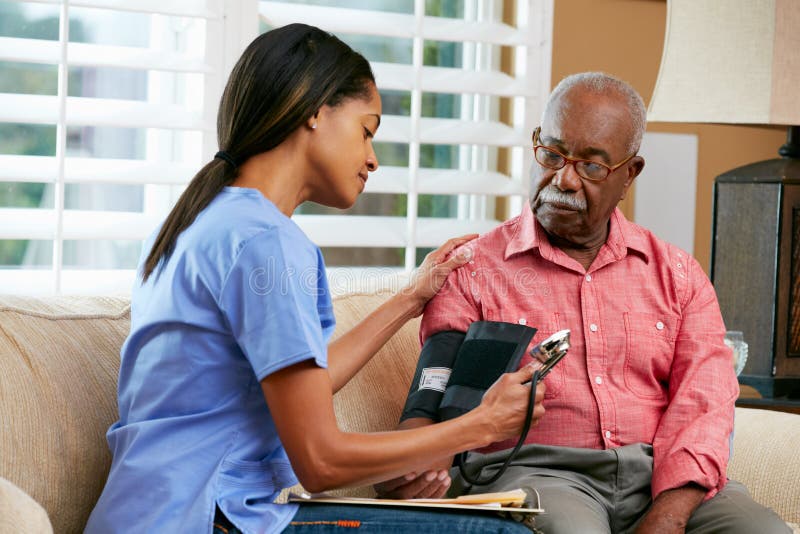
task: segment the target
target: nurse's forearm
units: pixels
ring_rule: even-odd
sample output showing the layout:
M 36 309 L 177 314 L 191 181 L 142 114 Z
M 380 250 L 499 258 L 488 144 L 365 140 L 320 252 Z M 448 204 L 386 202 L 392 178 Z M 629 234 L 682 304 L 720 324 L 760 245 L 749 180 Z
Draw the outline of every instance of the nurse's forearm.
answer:
M 402 431 L 369 434 L 347 433 L 340 430 L 334 414 L 329 375 L 312 361 L 307 360 L 271 374 L 262 380 L 262 389 L 279 436 L 299 480 L 307 490 L 314 492 L 349 485 L 364 485 L 399 476 L 416 469 L 425 468 L 438 458 L 452 457 L 457 452 L 483 446 L 518 435 L 523 423 L 531 389 L 524 383 L 532 377 L 533 367 L 526 366 L 514 373 L 505 374 L 486 392 L 480 405 L 461 417 L 439 424 Z M 542 403 L 544 391 L 538 389 L 534 418 L 538 419 L 545 412 Z
M 407 292 L 400 292 L 388 300 L 350 330 L 339 337 L 328 346 L 328 368 L 334 393 L 343 387 L 406 322 L 419 314 L 424 305 Z

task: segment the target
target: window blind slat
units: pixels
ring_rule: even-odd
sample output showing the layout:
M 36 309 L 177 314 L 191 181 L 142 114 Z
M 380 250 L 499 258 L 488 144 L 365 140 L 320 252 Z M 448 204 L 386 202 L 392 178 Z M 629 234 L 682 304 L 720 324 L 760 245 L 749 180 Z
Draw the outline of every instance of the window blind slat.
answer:
M 358 9 L 296 4 L 274 1 L 262 1 L 259 5 L 260 14 L 270 25 L 279 26 L 299 22 L 320 26 L 327 31 L 366 35 L 376 35 L 392 37 L 414 38 L 415 19 L 414 15 L 410 15 Z M 529 43 L 529 32 L 496 22 L 472 22 L 461 19 L 423 16 L 422 37 L 426 39 L 445 41 L 474 41 L 504 45 L 523 45 Z
M 63 239 L 101 239 L 142 240 L 147 238 L 161 221 L 161 217 L 152 216 L 141 213 L 98 211 L 72 210 L 65 210 L 63 214 Z
M 23 208 L 0 208 L 0 239 L 37 239 L 42 240 L 53 239 L 55 234 L 55 213 L 51 210 L 46 210 Z
M 136 280 L 136 270 L 132 269 L 71 269 L 67 268 L 61 271 L 61 293 L 68 293 L 85 295 L 92 294 L 108 295 L 119 294 L 129 294 Z
M 419 218 L 417 222 L 416 241 L 418 247 L 438 247 L 449 239 L 461 235 L 472 233 L 483 234 L 497 227 L 499 221 L 493 220 L 468 220 L 448 218 Z
M 191 165 L 174 162 L 163 162 L 123 159 L 114 159 L 67 157 L 64 164 L 65 175 L 63 180 L 67 183 L 98 183 L 180 185 L 187 183 L 199 169 Z M 51 183 L 56 181 L 58 170 L 56 157 L 34 156 L 0 155 L 0 181 L 31 182 L 40 182 Z
M 67 97 L 66 119 L 67 125 L 99 126 L 199 130 L 214 130 L 214 124 L 203 119 L 201 112 L 190 111 L 179 105 L 152 104 L 138 101 L 79 97 Z M 0 93 L 0 122 L 9 122 L 35 124 L 56 124 L 58 119 L 58 98 L 54 96 Z
M 68 43 L 68 65 L 73 66 L 107 67 L 201 73 L 212 73 L 213 69 L 200 58 L 154 49 L 123 46 L 99 45 L 83 43 Z M 0 60 L 33 63 L 56 64 L 60 62 L 60 45 L 58 41 L 4 37 L 0 37 Z
M 85 7 L 154 14 L 210 19 L 222 18 L 220 0 L 186 1 L 142 0 L 70 0 L 70 7 Z M 57 0 L 53 2 L 45 3 L 61 3 Z
M 0 155 L 0 182 L 6 181 L 23 182 L 41 182 L 50 183 L 55 182 L 58 174 L 57 161 L 56 157 L 38 156 Z
M 526 80 L 518 80 L 504 73 L 493 71 L 476 71 L 463 69 L 440 67 L 422 67 L 421 86 L 422 90 L 427 92 L 459 94 L 464 93 L 471 93 L 505 97 L 524 96 L 532 96 L 536 90 L 536 86 Z M 373 62 L 372 66 L 376 77 L 377 84 L 380 89 L 401 90 L 413 90 L 413 66 L 389 63 Z
M 469 121 L 450 119 L 444 119 L 422 118 L 420 122 L 420 141 L 424 143 L 437 144 L 469 144 L 512 147 L 517 146 L 525 146 L 530 144 L 530 136 L 498 122 L 488 121 Z
M 469 121 L 453 119 L 421 118 L 419 122 L 420 126 L 420 142 L 430 144 L 467 144 L 514 147 L 514 146 L 526 146 L 530 144 L 530 135 L 498 122 L 490 121 Z M 376 137 L 376 142 L 388 142 L 407 143 L 411 141 L 411 122 L 409 118 L 400 116 L 384 115 L 381 120 L 381 126 Z
M 292 218 L 316 244 L 323 247 L 403 247 L 407 243 L 406 222 L 404 217 L 337 216 L 321 215 L 297 215 Z M 468 220 L 449 218 L 418 218 L 416 237 L 417 247 L 437 247 L 452 237 L 469 233 L 484 233 L 496 227 L 499 221 L 494 220 Z
M 55 290 L 55 281 L 51 269 L 39 269 L 27 268 L 25 269 L 0 269 L 0 288 L 4 294 L 30 295 L 43 294 L 52 294 Z
M 398 193 L 400 194 L 408 192 L 408 176 L 409 172 L 406 167 L 386 166 L 380 166 L 377 170 L 369 174 L 369 178 L 365 188 L 365 193 Z
M 110 295 L 117 294 L 121 295 L 129 294 L 136 278 L 136 271 L 132 269 L 62 269 L 61 274 L 61 293 L 86 295 L 93 294 Z M 0 269 L 0 287 L 5 294 L 35 295 L 52 294 L 55 289 L 54 279 L 50 269 Z
M 317 246 L 349 247 L 405 247 L 406 218 L 402 217 L 373 216 L 315 215 L 296 215 L 292 218 Z
M 417 190 L 423 194 L 438 194 L 442 195 L 463 194 L 477 194 L 502 196 L 509 195 L 527 195 L 527 189 L 524 184 L 503 174 L 495 172 L 486 172 L 464 171 L 456 169 L 420 169 Z
M 63 210 L 63 228 L 62 239 L 99 239 L 139 240 L 147 238 L 162 218 L 143 214 L 144 213 L 77 210 Z M 0 210 L 0 239 L 53 239 L 55 235 L 55 211 L 47 209 L 4 208 Z
M 259 6 L 259 11 L 262 18 L 272 26 L 282 26 L 292 23 L 300 22 L 321 27 L 330 32 L 334 33 L 338 32 L 395 37 L 413 38 L 414 15 L 409 15 L 370 10 L 296 4 L 286 2 L 260 1 Z
M 423 23 L 423 36 L 427 39 L 443 41 L 470 42 L 470 41 L 512 46 L 519 45 L 525 45 L 529 43 L 529 33 L 521 29 L 516 29 L 506 24 L 488 21 L 483 22 L 469 21 L 460 19 L 437 17 L 425 17 Z
M 423 168 L 418 171 L 418 181 L 416 190 L 420 194 L 452 195 L 457 194 L 475 194 L 501 196 L 510 195 L 528 196 L 527 187 L 521 182 L 501 173 L 468 171 L 456 169 L 429 169 Z M 408 169 L 404 167 L 387 167 L 381 166 L 378 170 L 370 174 L 365 191 L 366 193 L 403 194 L 408 193 Z

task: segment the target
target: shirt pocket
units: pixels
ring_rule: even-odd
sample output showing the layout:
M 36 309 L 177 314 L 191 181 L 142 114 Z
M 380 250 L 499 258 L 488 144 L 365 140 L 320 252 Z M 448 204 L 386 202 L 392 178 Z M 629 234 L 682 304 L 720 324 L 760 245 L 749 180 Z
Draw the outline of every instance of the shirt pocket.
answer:
M 647 399 L 663 398 L 666 394 L 674 354 L 677 323 L 675 318 L 650 313 L 624 312 L 623 316 L 625 331 L 625 352 L 624 379 L 626 387 L 636 396 Z
M 517 324 L 522 324 L 538 329 L 520 362 L 520 367 L 532 362 L 534 358 L 530 355 L 530 349 L 557 331 L 561 330 L 561 315 L 556 312 L 545 312 L 537 310 L 516 311 L 504 309 L 490 309 L 485 312 L 486 319 L 493 321 L 499 321 Z M 545 398 L 553 398 L 558 396 L 564 387 L 564 361 L 554 366 L 543 380 L 546 386 Z

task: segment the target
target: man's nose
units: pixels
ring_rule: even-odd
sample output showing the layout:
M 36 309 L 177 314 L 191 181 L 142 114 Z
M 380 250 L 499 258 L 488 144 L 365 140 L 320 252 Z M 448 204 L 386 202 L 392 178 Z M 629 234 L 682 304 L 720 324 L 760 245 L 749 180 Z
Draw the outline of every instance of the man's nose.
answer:
M 578 191 L 582 186 L 582 180 L 576 170 L 574 162 L 568 162 L 564 167 L 556 171 L 552 182 L 560 191 Z

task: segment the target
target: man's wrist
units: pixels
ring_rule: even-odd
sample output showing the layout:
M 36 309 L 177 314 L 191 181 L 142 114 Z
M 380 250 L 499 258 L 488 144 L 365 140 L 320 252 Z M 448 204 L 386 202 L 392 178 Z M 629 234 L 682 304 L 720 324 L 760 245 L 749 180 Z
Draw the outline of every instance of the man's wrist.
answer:
M 690 518 L 695 509 L 701 504 L 707 492 L 705 488 L 693 483 L 689 483 L 685 486 L 665 491 L 657 496 L 650 508 L 637 526 L 636 533 L 641 534 L 663 533 L 684 532 Z
M 665 491 L 658 495 L 654 501 L 651 509 L 661 509 L 669 512 L 669 514 L 685 523 L 694 511 L 702 502 L 708 490 L 695 483 L 689 483 L 687 485 Z

